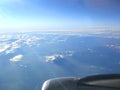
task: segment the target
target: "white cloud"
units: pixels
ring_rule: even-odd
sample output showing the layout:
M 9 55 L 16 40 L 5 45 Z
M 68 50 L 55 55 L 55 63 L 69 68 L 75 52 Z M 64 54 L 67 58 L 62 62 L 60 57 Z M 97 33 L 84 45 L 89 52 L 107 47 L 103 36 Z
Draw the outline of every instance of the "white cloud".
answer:
M 10 35 L 0 34 L 0 41 L 6 41 L 12 38 L 12 35 Z
M 66 56 L 73 56 L 74 52 L 75 51 L 67 51 L 65 52 Z
M 24 65 L 20 64 L 22 65 L 18 65 L 23 68 L 27 68 L 27 65 Z
M 12 53 L 17 49 L 21 47 L 18 43 L 21 41 L 19 40 L 16 41 L 11 43 L 11 48 L 10 49 L 6 51 L 6 54 Z
M 118 50 L 120 50 L 120 45 L 119 45 L 107 44 L 106 47 L 111 48 Z
M 16 36 L 19 41 L 18 40 L 18 44 L 19 42 L 24 44 L 29 45 L 35 44 L 36 41 L 40 40 L 44 39 L 43 38 L 35 36 L 33 36 L 25 34 L 20 34 L 16 35 Z
M 24 55 L 19 54 L 21 55 L 14 56 L 14 57 L 9 60 L 12 62 L 17 62 L 22 60 L 23 56 Z
M 94 49 L 88 48 L 87 50 L 91 53 L 95 53 L 96 51 Z
M 5 54 L 15 53 L 14 52 L 15 50 L 21 47 L 26 45 L 29 46 L 36 45 L 37 46 L 41 44 L 36 43 L 37 41 L 42 39 L 44 39 L 36 36 L 32 36 L 25 34 L 15 34 L 17 35 L 9 34 L 0 34 L 0 41 L 4 43 L 2 44 L 0 44 L 0 53 L 4 52 L 5 50 Z M 16 41 L 8 42 L 10 41 L 12 40 L 10 39 L 17 39 Z
M 56 35 L 56 37 L 55 35 L 53 39 L 52 37 L 52 41 L 55 42 L 66 42 L 67 40 L 66 36 L 65 38 L 64 35 Z
M 63 53 L 65 54 L 56 54 L 48 56 L 45 56 L 45 61 L 48 62 L 54 62 L 56 60 L 60 59 L 64 59 L 65 57 L 69 57 L 73 56 L 74 52 L 75 51 L 67 51 L 65 52 Z
M 7 50 L 10 46 L 9 44 L 0 44 L 0 53 L 1 53 Z
M 25 44 L 30 45 L 35 42 L 41 39 L 35 36 L 32 37 L 30 37 L 26 38 L 25 43 Z
M 64 57 L 64 55 L 59 54 L 55 54 L 57 55 L 45 56 L 46 62 L 53 62 L 55 60 L 59 58 L 63 59 Z
M 51 61 L 53 61 L 57 58 L 54 56 L 45 56 L 46 60 L 46 62 Z

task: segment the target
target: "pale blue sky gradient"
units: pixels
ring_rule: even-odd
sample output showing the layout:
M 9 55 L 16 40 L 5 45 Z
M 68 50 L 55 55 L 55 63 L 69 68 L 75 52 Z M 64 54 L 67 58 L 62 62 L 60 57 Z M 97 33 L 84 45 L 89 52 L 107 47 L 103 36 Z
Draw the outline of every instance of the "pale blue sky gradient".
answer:
M 76 28 L 90 26 L 120 26 L 120 0 L 0 0 L 0 30 L 4 29 L 29 28 L 55 28 L 64 28 L 69 27 Z

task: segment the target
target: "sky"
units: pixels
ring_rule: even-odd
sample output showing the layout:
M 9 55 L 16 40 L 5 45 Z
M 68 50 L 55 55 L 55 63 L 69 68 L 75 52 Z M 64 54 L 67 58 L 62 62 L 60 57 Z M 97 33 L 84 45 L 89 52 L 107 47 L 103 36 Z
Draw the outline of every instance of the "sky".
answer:
M 120 0 L 0 0 L 0 31 L 6 29 L 6 30 L 15 29 L 30 29 L 49 28 L 77 28 L 81 27 L 98 26 L 120 26 Z

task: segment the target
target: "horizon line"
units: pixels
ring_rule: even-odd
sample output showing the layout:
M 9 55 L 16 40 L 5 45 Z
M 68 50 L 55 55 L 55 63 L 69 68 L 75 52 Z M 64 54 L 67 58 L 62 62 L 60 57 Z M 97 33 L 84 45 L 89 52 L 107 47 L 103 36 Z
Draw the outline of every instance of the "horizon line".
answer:
M 0 32 L 40 32 L 38 31 L 43 32 L 88 32 L 103 31 L 111 31 L 115 30 L 116 31 L 120 31 L 120 26 L 87 26 L 83 27 L 46 27 L 36 28 L 38 27 L 34 28 L 8 28 L 10 29 L 6 28 L 0 28 Z

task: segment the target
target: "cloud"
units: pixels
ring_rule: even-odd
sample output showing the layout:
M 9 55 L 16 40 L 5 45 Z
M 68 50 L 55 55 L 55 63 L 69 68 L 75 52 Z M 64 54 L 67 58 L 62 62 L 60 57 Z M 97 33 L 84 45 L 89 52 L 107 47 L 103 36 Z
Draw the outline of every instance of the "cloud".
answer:
M 87 48 L 88 52 L 93 53 L 97 52 L 93 49 L 89 48 L 88 49 Z
M 12 35 L 2 34 L 0 34 L 0 41 L 4 41 L 2 42 L 12 39 Z
M 52 62 L 58 59 L 63 59 L 64 57 L 64 55 L 59 54 L 55 54 L 57 55 L 45 56 L 46 62 Z
M 1 40 L 0 47 L 0 53 L 5 52 L 5 54 L 10 54 L 15 52 L 15 50 L 17 50 L 19 48 L 26 46 L 30 46 L 34 45 L 39 46 L 40 44 L 41 43 L 37 43 L 37 41 L 42 40 L 44 39 L 41 37 L 34 36 L 30 35 L 28 35 L 25 33 L 23 34 L 22 32 L 21 34 L 19 33 L 12 35 L 14 34 L 0 33 L 0 42 Z
M 10 43 L 10 47 L 7 51 L 6 49 L 6 54 L 8 54 L 12 53 L 17 49 L 26 45 L 28 46 L 37 45 L 39 44 L 35 43 L 39 40 L 43 39 L 41 38 L 37 38 L 39 37 L 33 36 L 31 38 L 31 36 L 24 34 L 19 34 L 12 37 L 13 38 L 18 40 L 15 41 Z
M 52 39 L 53 42 L 66 42 L 67 40 L 68 39 L 61 35 L 59 36 L 57 36 Z
M 16 40 L 18 41 L 12 42 L 10 47 L 12 47 L 10 49 L 6 51 L 6 54 L 12 53 L 17 49 L 21 47 L 19 44 L 20 40 Z
M 106 47 L 111 48 L 118 50 L 120 50 L 120 45 L 119 45 L 107 44 Z
M 7 50 L 10 46 L 9 44 L 0 44 L 0 53 L 1 53 Z
M 14 56 L 14 57 L 9 60 L 12 62 L 17 62 L 22 60 L 23 56 L 24 55 L 19 54 L 21 55 Z
M 27 65 L 26 65 L 20 64 L 22 65 L 18 65 L 23 68 L 27 68 Z
M 65 58 L 65 57 L 69 57 L 73 56 L 74 52 L 75 51 L 66 51 L 62 54 L 56 54 L 48 56 L 45 56 L 45 61 L 48 62 L 54 62 L 56 60 L 61 60 Z
M 65 54 L 67 56 L 73 56 L 74 52 L 75 51 L 66 51 Z
M 26 38 L 24 43 L 27 45 L 30 45 L 39 40 L 41 39 L 35 36 L 33 36 L 31 37 Z

